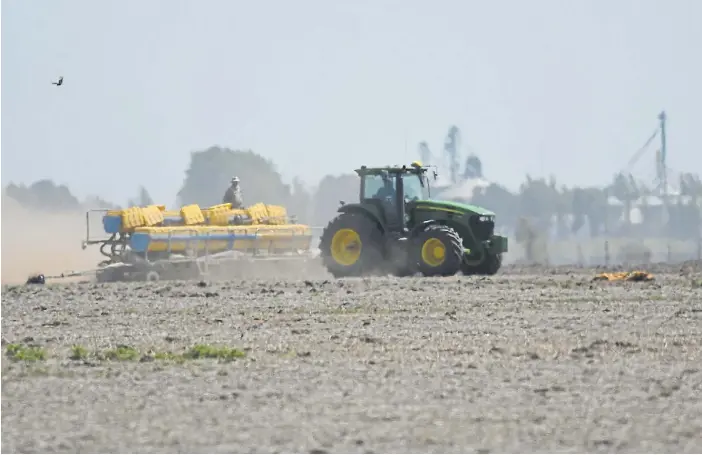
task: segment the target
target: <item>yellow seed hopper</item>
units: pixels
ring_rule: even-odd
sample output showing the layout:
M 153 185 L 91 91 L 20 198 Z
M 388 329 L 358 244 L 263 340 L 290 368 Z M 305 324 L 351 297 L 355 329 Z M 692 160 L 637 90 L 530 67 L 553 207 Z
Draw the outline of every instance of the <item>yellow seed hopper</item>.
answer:
M 83 246 L 99 243 L 101 252 L 108 259 L 99 264 L 107 270 L 102 274 L 111 277 L 103 281 L 121 280 L 125 274 L 134 272 L 141 278 L 153 277 L 155 270 L 166 270 L 178 263 L 192 264 L 197 258 L 199 271 L 203 260 L 229 252 L 237 257 L 304 257 L 311 252 L 312 232 L 309 226 L 296 223 L 289 218 L 284 207 L 258 203 L 244 209 L 232 209 L 229 203 L 202 209 L 197 205 L 186 205 L 177 210 L 166 210 L 165 206 L 159 205 L 104 211 L 102 226 L 108 238 L 90 239 L 90 214 L 86 215 L 88 226 L 88 237 Z

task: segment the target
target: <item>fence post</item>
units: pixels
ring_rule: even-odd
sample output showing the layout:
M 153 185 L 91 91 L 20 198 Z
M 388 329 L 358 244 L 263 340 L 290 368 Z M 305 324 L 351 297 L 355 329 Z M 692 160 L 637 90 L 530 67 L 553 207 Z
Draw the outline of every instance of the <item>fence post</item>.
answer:
M 607 267 L 609 267 L 610 261 L 610 254 L 609 241 L 607 240 L 606 239 L 604 245 L 605 265 Z

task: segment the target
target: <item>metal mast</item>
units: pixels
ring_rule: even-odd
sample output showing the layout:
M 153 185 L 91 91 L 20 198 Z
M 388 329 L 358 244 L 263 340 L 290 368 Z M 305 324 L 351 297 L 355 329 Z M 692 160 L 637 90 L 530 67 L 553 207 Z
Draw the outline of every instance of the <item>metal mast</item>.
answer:
M 662 194 L 664 201 L 667 207 L 668 191 L 667 166 L 666 163 L 667 148 L 666 139 L 666 117 L 665 111 L 662 111 L 658 117 L 660 124 L 661 145 L 659 163 L 658 162 L 659 174 L 659 180 L 662 186 Z

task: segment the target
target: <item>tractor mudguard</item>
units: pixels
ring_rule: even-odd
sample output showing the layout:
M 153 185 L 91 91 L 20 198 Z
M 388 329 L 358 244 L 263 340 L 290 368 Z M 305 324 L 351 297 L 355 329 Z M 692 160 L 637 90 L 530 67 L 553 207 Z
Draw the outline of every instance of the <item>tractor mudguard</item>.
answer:
M 452 220 L 426 220 L 414 226 L 410 232 L 410 237 L 414 237 L 431 225 L 443 225 L 451 228 L 455 230 L 460 235 L 465 232 L 465 227 L 459 223 Z
M 375 206 L 368 204 L 355 203 L 352 203 L 341 206 L 338 210 L 339 213 L 357 213 L 366 216 L 377 223 L 383 233 L 386 231 L 384 223 L 377 208 Z
M 442 224 L 437 220 L 426 220 L 422 222 L 413 227 L 410 233 L 409 237 L 412 238 L 414 237 L 421 232 L 427 227 L 434 224 Z

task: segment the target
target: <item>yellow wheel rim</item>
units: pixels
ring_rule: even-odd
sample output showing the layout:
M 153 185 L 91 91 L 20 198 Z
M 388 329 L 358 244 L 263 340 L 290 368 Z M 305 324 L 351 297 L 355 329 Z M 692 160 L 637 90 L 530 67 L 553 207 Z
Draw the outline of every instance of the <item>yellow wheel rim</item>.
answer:
M 445 245 L 439 238 L 430 238 L 424 242 L 421 251 L 421 257 L 423 262 L 432 267 L 437 267 L 444 263 L 445 257 Z
M 333 259 L 338 263 L 345 266 L 350 266 L 354 264 L 359 260 L 361 253 L 361 248 L 362 244 L 358 233 L 352 229 L 341 229 L 334 234 L 331 243 L 331 254 Z

